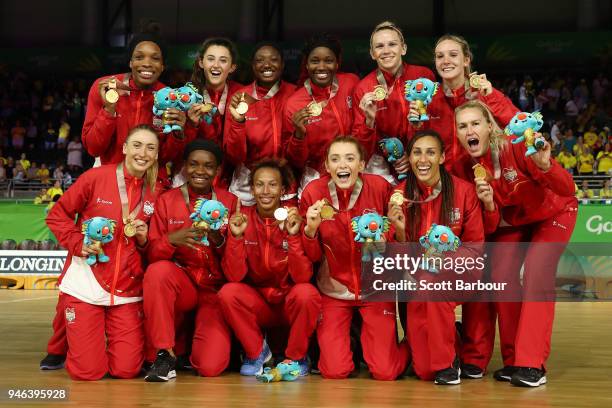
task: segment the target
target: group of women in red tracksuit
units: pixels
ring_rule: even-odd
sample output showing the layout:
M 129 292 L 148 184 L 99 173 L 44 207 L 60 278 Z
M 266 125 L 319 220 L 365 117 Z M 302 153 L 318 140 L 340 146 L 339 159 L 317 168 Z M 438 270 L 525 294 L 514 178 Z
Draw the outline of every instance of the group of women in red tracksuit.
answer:
M 146 360 L 146 381 L 166 381 L 175 377 L 180 355 L 189 355 L 188 364 L 201 376 L 218 376 L 229 366 L 233 335 L 243 350 L 242 375 L 259 375 L 276 350 L 299 365 L 301 376 L 310 372 L 309 348 L 315 337 L 321 352 L 317 367 L 324 378 L 346 378 L 355 372 L 351 331 L 356 313 L 360 313 L 359 343 L 372 378 L 392 381 L 403 374 L 410 363 L 417 377 L 447 385 L 484 376 L 493 351 L 495 325 L 498 320 L 504 367 L 494 373 L 495 379 L 523 387 L 546 384 L 545 365 L 549 352 L 555 302 L 504 302 L 412 301 L 399 305 L 407 310 L 407 337 L 398 343 L 398 303 L 374 302 L 361 297 L 362 244 L 355 240 L 352 218 L 373 212 L 387 216 L 391 226 L 383 239 L 394 242 L 417 242 L 434 223 L 447 226 L 463 243 L 532 243 L 505 246 L 489 258 L 491 276 L 526 294 L 534 287 L 552 283 L 563 245 L 540 247 L 537 243 L 568 243 L 577 215 L 572 178 L 550 157 L 550 145 L 526 158 L 524 144 L 510 144 L 500 131 L 519 110 L 481 74 L 473 81 L 471 50 L 463 38 L 447 34 L 437 41 L 433 58 L 441 86 L 428 108 L 429 122 L 408 122 L 418 107 L 404 98 L 404 82 L 422 77 L 435 79 L 431 69 L 402 62 L 409 48 L 399 27 L 388 21 L 375 26 L 370 39 L 370 55 L 378 67 L 362 79 L 340 70 L 341 48 L 337 38 L 323 33 L 308 40 L 303 51 L 303 84 L 298 87 L 282 80 L 284 64 L 282 51 L 272 42 L 257 44 L 252 61 L 253 83 L 243 86 L 228 79 L 238 66 L 235 45 L 225 38 L 206 39 L 196 56 L 191 80 L 207 103 L 217 106 L 217 113 L 206 121 L 203 116 L 210 113 L 197 104 L 187 112 L 171 109 L 164 117 L 164 122 L 184 128 L 164 135 L 152 115 L 153 92 L 165 86 L 158 81 L 164 69 L 164 43 L 154 34 L 137 35 L 129 47 L 131 72 L 98 79 L 91 87 L 83 133 L 84 146 L 103 163 L 81 176 L 51 211 L 46 222 L 69 253 L 62 279 L 53 333 L 42 368 L 60 368 L 63 363 L 73 379 L 96 380 L 107 374 L 121 378 L 135 377 Z M 190 216 L 202 200 L 218 200 L 229 212 L 221 230 L 196 229 Z M 80 225 L 94 217 L 107 217 L 114 239 L 101 247 L 110 260 L 103 262 L 100 247 L 84 244 Z M 378 141 L 395 136 L 404 144 L 405 153 L 391 165 L 384 158 Z M 455 307 L 463 308 L 461 332 L 455 331 Z M 176 187 L 170 188 L 167 164 L 171 162 Z M 91 255 L 98 257 L 94 265 L 84 262 Z M 390 198 L 400 192 L 405 203 Z M 114 88 L 120 97 L 107 96 Z

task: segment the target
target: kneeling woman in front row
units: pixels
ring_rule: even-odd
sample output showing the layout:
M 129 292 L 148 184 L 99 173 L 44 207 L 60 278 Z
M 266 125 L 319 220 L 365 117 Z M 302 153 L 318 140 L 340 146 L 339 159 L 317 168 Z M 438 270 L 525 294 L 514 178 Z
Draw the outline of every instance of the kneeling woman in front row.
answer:
M 390 302 L 367 302 L 360 298 L 361 260 L 361 245 L 355 242 L 355 234 L 351 227 L 351 220 L 355 217 L 374 211 L 381 215 L 385 214 L 391 191 L 391 185 L 381 176 L 362 173 L 365 167 L 365 156 L 363 146 L 352 136 L 339 136 L 331 142 L 326 153 L 325 165 L 328 175 L 309 183 L 301 197 L 301 211 L 306 214 L 307 220 L 303 235 L 304 250 L 313 262 L 321 262 L 316 281 L 322 294 L 322 317 L 316 332 L 321 352 L 318 366 L 324 378 L 347 378 L 354 369 L 350 341 L 350 328 L 354 311 L 359 311 L 362 318 L 361 340 L 364 358 L 373 377 L 379 380 L 395 380 L 405 367 L 407 350 L 396 343 L 396 328 L 395 305 Z
M 418 242 L 420 237 L 426 234 L 433 223 L 449 227 L 462 243 L 484 242 L 484 234 L 481 205 L 473 185 L 447 173 L 443 165 L 445 158 L 443 142 L 439 134 L 432 130 L 425 130 L 417 133 L 406 148 L 411 169 L 406 180 L 396 187 L 409 201 L 405 208 L 392 204 L 389 213 L 389 218 L 395 228 L 395 237 L 398 242 Z M 414 301 L 408 302 L 408 333 L 415 373 L 423 380 L 434 380 L 436 384 L 451 385 L 460 383 L 459 357 L 455 355 L 455 318 L 454 309 L 459 303 L 454 299 L 432 302 Z M 430 281 L 438 281 L 448 275 L 424 271 L 420 278 Z M 474 244 L 465 246 L 469 252 L 473 252 Z
M 320 309 L 321 299 L 317 289 L 310 282 L 312 275 L 312 264 L 304 253 L 301 237 L 301 218 L 296 207 L 286 208 L 280 207 L 281 197 L 291 185 L 292 177 L 289 168 L 269 159 L 255 165 L 251 174 L 251 190 L 257 205 L 243 208 L 230 219 L 230 231 L 223 263 L 223 270 L 228 280 L 219 293 L 220 302 L 226 319 L 243 346 L 246 356 L 240 371 L 242 375 L 260 375 L 264 364 L 273 356 L 262 333 L 262 329 L 283 326 L 289 326 L 289 335 L 285 353 L 286 358 L 296 361 L 300 364 L 300 375 L 307 375 L 309 371 L 307 354 L 310 338 L 315 329 Z
M 124 160 L 118 164 L 106 165 L 86 171 L 54 206 L 47 218 L 47 224 L 62 245 L 68 249 L 68 255 L 60 286 L 64 298 L 68 352 L 65 366 L 72 379 L 79 380 L 99 380 L 107 373 L 118 378 L 132 378 L 139 374 L 143 361 L 144 334 L 143 329 L 142 286 L 143 275 L 142 252 L 147 243 L 147 221 L 153 213 L 156 193 L 157 161 L 159 142 L 157 134 L 152 128 L 142 125 L 130 131 L 123 146 Z M 86 245 L 82 231 L 89 226 L 91 242 L 104 245 Z M 73 222 L 78 213 L 78 222 Z

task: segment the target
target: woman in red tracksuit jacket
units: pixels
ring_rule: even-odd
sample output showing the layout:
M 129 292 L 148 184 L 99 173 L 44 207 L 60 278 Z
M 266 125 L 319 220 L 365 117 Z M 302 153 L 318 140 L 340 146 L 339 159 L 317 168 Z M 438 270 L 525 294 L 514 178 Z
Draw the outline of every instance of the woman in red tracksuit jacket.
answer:
M 164 41 L 155 33 L 142 33 L 135 36 L 128 48 L 130 59 L 129 65 L 132 72 L 98 78 L 90 88 L 85 119 L 82 131 L 82 139 L 84 147 L 91 156 L 100 157 L 101 164 L 116 164 L 123 160 L 122 148 L 129 130 L 138 125 L 143 124 L 155 125 L 157 129 L 162 123 L 155 120 L 152 111 L 155 91 L 165 87 L 158 79 L 164 70 Z M 170 109 L 166 117 L 167 123 L 185 126 L 186 114 L 176 109 Z M 161 135 L 160 163 L 166 163 L 170 157 L 165 156 L 165 143 L 175 137 L 174 132 L 170 135 Z M 120 98 L 116 101 L 106 100 L 105 96 L 113 80 Z
M 335 139 L 329 146 L 325 166 L 329 174 L 310 183 L 303 192 L 300 205 L 301 211 L 307 219 L 302 238 L 305 251 L 312 262 L 322 262 L 317 274 L 317 283 L 322 295 L 322 316 L 317 329 L 317 335 L 321 353 L 318 367 L 325 378 L 347 378 L 355 368 L 350 345 L 350 328 L 353 314 L 357 309 L 362 316 L 361 340 L 364 358 L 373 377 L 379 380 L 394 380 L 404 371 L 407 358 L 407 348 L 397 345 L 395 305 L 390 302 L 365 302 L 360 297 L 361 263 L 361 245 L 354 240 L 355 236 L 351 226 L 351 218 L 375 211 L 380 215 L 385 214 L 392 186 L 380 176 L 362 173 L 365 166 L 365 154 L 363 148 L 356 139 L 350 136 L 344 136 Z M 335 213 L 330 220 L 327 213 L 331 204 Z M 322 207 L 326 220 L 321 218 Z
M 407 151 L 411 168 L 406 180 L 396 187 L 408 199 L 416 203 L 409 203 L 405 210 L 397 204 L 393 204 L 389 212 L 389 218 L 395 228 L 395 239 L 400 242 L 418 242 L 420 237 L 426 234 L 433 223 L 449 227 L 462 243 L 462 256 L 478 256 L 477 249 L 472 243 L 480 243 L 484 241 L 482 214 L 481 206 L 472 184 L 451 175 L 444 169 L 443 164 L 445 160 L 444 147 L 441 136 L 434 131 L 424 130 L 416 133 L 407 146 Z M 424 380 L 434 380 L 436 384 L 451 385 L 460 383 L 459 359 L 455 352 L 455 308 L 460 302 L 453 298 L 442 301 L 409 301 L 407 307 L 409 344 L 412 352 L 413 367 L 418 377 Z M 434 274 L 425 271 L 418 279 L 437 281 L 449 279 L 445 273 Z
M 228 281 L 218 293 L 225 317 L 243 346 L 246 356 L 240 371 L 242 375 L 261 375 L 264 363 L 271 359 L 272 355 L 261 329 L 282 326 L 289 326 L 289 335 L 285 353 L 286 358 L 297 361 L 300 367 L 300 375 L 306 375 L 310 372 L 307 355 L 310 338 L 315 329 L 320 311 L 321 298 L 319 292 L 310 282 L 312 275 L 312 263 L 304 253 L 301 236 L 301 218 L 296 207 L 281 208 L 281 195 L 291 186 L 292 178 L 288 166 L 281 166 L 278 161 L 264 160 L 253 168 L 251 187 L 257 205 L 243 208 L 230 219 L 230 231 L 222 266 Z M 277 221 L 278 211 L 285 212 L 286 220 Z
M 107 373 L 118 378 L 132 378 L 139 374 L 142 365 L 144 341 L 142 314 L 142 279 L 144 273 L 141 254 L 147 243 L 147 221 L 154 211 L 156 195 L 159 191 L 155 185 L 159 142 L 155 130 L 147 126 L 139 126 L 129 133 L 124 146 L 125 158 L 122 163 L 102 166 L 85 172 L 66 192 L 51 210 L 46 220 L 47 224 L 62 245 L 68 249 L 68 257 L 60 282 L 65 314 L 68 348 L 66 368 L 71 378 L 78 380 L 99 380 Z M 93 246 L 85 246 L 81 224 L 94 217 L 105 217 L 114 221 L 114 225 L 106 224 L 107 232 L 113 233 L 113 239 L 101 248 L 110 259 L 102 263 L 100 250 Z M 85 257 L 98 254 L 98 262 L 91 266 L 85 262 Z M 78 214 L 78 222 L 73 222 Z
M 309 77 L 301 88 L 288 98 L 285 108 L 283 127 L 283 145 L 285 149 L 285 156 L 294 167 L 302 173 L 299 191 L 301 192 L 307 183 L 323 174 L 326 148 L 335 137 L 350 134 L 353 120 L 352 113 L 352 92 L 359 80 L 357 75 L 337 72 L 341 55 L 341 46 L 338 39 L 327 34 L 322 34 L 312 38 L 306 43 L 303 52 Z
M 416 128 L 409 124 L 407 117 L 409 112 L 409 103 L 404 96 L 404 85 L 406 81 L 424 77 L 434 81 L 434 76 L 430 69 L 422 66 L 408 64 L 402 61 L 402 56 L 406 55 L 407 47 L 401 29 L 392 22 L 384 21 L 377 25 L 372 32 L 370 40 L 370 56 L 378 65 L 376 69 L 363 78 L 355 88 L 353 111 L 354 118 L 352 133 L 365 146 L 369 160 L 366 171 L 384 176 L 388 181 L 397 183 L 385 159 L 379 153 L 377 142 L 382 138 L 397 137 L 406 145 L 414 133 Z M 376 101 L 374 91 L 376 87 L 383 87 L 386 95 L 384 99 Z M 403 171 L 407 170 L 407 160 L 406 156 L 395 165 Z
M 202 245 L 198 240 L 201 236 L 192 226 L 191 214 L 198 198 L 215 199 L 222 202 L 230 211 L 236 207 L 236 197 L 221 188 L 212 188 L 212 183 L 222 159 L 221 149 L 211 140 L 196 140 L 187 145 L 185 152 L 185 171 L 187 183 L 160 196 L 150 229 L 150 242 L 147 253 L 149 264 L 144 280 L 144 300 L 145 328 L 147 340 L 147 360 L 155 360 L 145 377 L 145 381 L 160 382 L 176 377 L 175 328 L 179 327 L 185 314 L 197 308 L 195 328 L 190 363 L 201 376 L 216 376 L 222 373 L 229 363 L 231 333 L 224 321 L 218 302 L 217 292 L 225 281 L 220 265 L 224 247 L 225 226 L 223 231 L 212 231 L 208 233 L 209 246 Z
M 550 145 L 530 156 L 525 158 L 526 145 L 508 143 L 492 118 L 492 114 L 484 104 L 478 101 L 471 101 L 456 109 L 457 135 L 469 157 L 455 164 L 455 173 L 467 180 L 473 172 L 472 166 L 477 163 L 487 169 L 486 184 L 479 180 L 480 188 L 488 187 L 493 191 L 494 204 L 499 214 L 497 230 L 489 240 L 493 242 L 530 242 L 529 248 L 505 245 L 500 256 L 492 255 L 492 275 L 494 279 L 506 281 L 513 288 L 523 292 L 529 299 L 522 302 L 496 302 L 495 307 L 499 317 L 500 341 L 504 367 L 493 374 L 498 381 L 509 381 L 516 386 L 537 386 L 546 383 L 545 363 L 550 352 L 550 344 L 554 314 L 554 301 L 535 301 L 530 296 L 532 289 L 539 290 L 553 288 L 557 264 L 565 243 L 570 239 L 577 218 L 577 201 L 574 195 L 575 186 L 571 177 L 550 155 Z M 523 288 L 519 286 L 520 270 L 524 259 Z M 538 243 L 558 243 L 545 247 Z M 488 232 L 492 226 L 486 226 Z
M 249 186 L 250 169 L 257 161 L 268 157 L 281 158 L 283 154 L 282 135 L 283 111 L 288 98 L 295 90 L 295 86 L 281 79 L 284 67 L 282 52 L 278 46 L 268 41 L 257 45 L 252 60 L 252 68 L 255 78 L 254 82 L 238 90 L 233 96 L 229 105 L 230 114 L 226 115 L 223 139 L 223 149 L 227 160 L 236 167 L 229 190 L 241 198 L 243 205 L 254 205 L 254 200 Z M 243 99 L 249 103 L 249 110 L 243 114 L 238 113 L 237 108 Z

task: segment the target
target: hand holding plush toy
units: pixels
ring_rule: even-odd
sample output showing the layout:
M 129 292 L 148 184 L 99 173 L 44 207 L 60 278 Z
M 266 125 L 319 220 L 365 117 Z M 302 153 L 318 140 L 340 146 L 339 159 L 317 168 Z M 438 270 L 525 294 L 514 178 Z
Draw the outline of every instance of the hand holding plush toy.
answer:
M 424 256 L 424 259 L 428 259 L 440 257 L 446 252 L 451 251 L 455 251 L 461 244 L 460 240 L 449 227 L 433 223 L 425 235 L 421 236 L 419 241 L 422 247 L 426 249 Z M 427 262 L 429 268 L 425 268 L 429 271 L 435 273 L 439 272 L 435 265 L 431 265 Z
M 543 118 L 540 112 L 529 113 L 527 112 L 518 112 L 511 120 L 505 129 L 506 135 L 513 136 L 511 135 L 518 136 L 511 141 L 513 145 L 524 141 L 527 148 L 525 155 L 527 157 L 536 153 L 538 149 L 544 148 L 545 140 L 542 136 L 537 136 L 536 132 L 542 128 L 543 124 Z
M 194 211 L 189 217 L 194 221 L 193 226 L 202 232 L 201 243 L 206 246 L 210 245 L 208 240 L 207 233 L 210 230 L 219 230 L 223 225 L 227 224 L 229 211 L 222 203 L 216 200 L 208 200 L 200 197 L 195 204 Z
M 384 138 L 379 141 L 379 146 L 384 156 L 389 163 L 394 163 L 398 160 L 403 157 L 404 153 L 404 148 L 402 142 L 397 138 Z M 402 180 L 408 176 L 402 173 L 397 176 L 398 180 Z

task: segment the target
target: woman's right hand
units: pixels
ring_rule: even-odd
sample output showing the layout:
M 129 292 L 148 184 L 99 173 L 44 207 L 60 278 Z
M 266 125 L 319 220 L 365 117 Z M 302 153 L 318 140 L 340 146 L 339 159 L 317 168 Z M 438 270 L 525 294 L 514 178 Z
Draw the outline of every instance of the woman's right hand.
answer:
M 304 233 L 310 238 L 314 238 L 322 221 L 320 214 L 322 206 L 326 204 L 326 201 L 322 199 L 317 201 L 309 207 L 306 213 L 306 225 L 304 229 Z
M 240 200 L 238 200 L 236 206 L 236 210 L 234 214 L 229 221 L 229 225 L 231 233 L 236 238 L 240 238 L 244 233 L 247 227 L 248 223 L 246 215 L 240 212 L 241 207 Z
M 201 244 L 199 240 L 201 233 L 195 228 L 191 226 L 186 228 L 180 229 L 168 234 L 168 239 L 171 244 L 177 247 L 181 246 L 185 246 L 195 250 L 197 250 L 197 246 Z
M 359 107 L 364 113 L 366 121 L 366 125 L 371 128 L 373 128 L 375 121 L 377 109 L 376 98 L 374 92 L 366 92 L 360 100 Z
M 113 77 L 105 78 L 99 81 L 98 86 L 99 93 L 105 110 L 109 113 L 114 115 L 116 107 L 117 102 L 113 103 L 108 102 L 105 96 L 107 91 L 109 87 L 110 82 L 114 80 L 116 85 L 117 92 L 121 92 L 118 90 L 130 90 L 123 82 L 118 80 L 115 76 L 111 76 Z
M 81 252 L 81 256 L 84 257 L 88 257 L 91 255 L 97 255 L 102 252 L 101 251 L 101 247 L 99 246 L 91 245 L 87 245 L 83 243 Z
M 298 139 L 302 139 L 306 136 L 306 131 L 305 122 L 311 115 L 310 111 L 309 111 L 308 107 L 304 107 L 304 108 L 294 113 L 292 117 L 292 121 L 295 128 L 295 135 Z
M 483 203 L 486 211 L 494 211 L 495 207 L 493 195 L 493 188 L 485 179 L 481 178 L 475 178 L 476 192 L 478 197 Z

